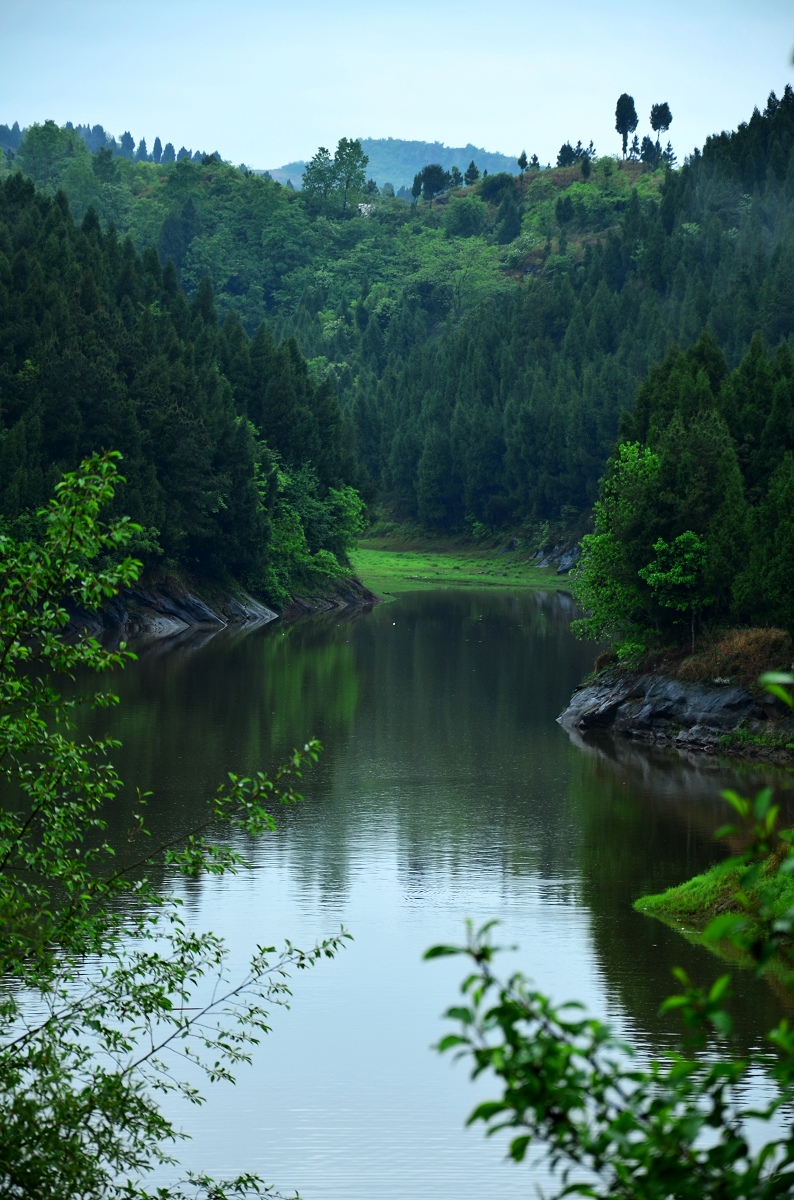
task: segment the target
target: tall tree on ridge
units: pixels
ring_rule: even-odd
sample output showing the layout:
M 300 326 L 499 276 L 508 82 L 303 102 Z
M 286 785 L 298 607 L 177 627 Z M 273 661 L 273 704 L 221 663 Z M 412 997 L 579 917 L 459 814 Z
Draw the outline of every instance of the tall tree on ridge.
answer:
M 156 136 L 153 146 L 151 158 L 155 164 L 160 164 L 163 154 L 162 144 L 159 136 Z
M 652 105 L 650 116 L 650 124 L 657 136 L 656 143 L 658 149 L 660 145 L 659 133 L 666 133 L 672 122 L 672 114 L 668 103 L 665 102 Z
M 518 165 L 522 175 L 524 174 L 527 169 L 528 163 L 527 155 L 525 150 L 522 150 L 521 154 L 517 161 L 517 165 Z
M 349 197 L 351 193 L 362 192 L 365 187 L 366 177 L 365 172 L 369 159 L 364 153 L 359 140 L 342 137 L 339 142 L 334 157 L 334 163 L 338 185 L 342 196 L 342 213 L 346 211 Z
M 307 195 L 315 197 L 324 202 L 328 200 L 335 186 L 337 178 L 335 162 L 327 148 L 320 146 L 316 153 L 306 165 L 302 178 L 302 190 Z
M 464 181 L 467 186 L 471 186 L 479 180 L 480 176 L 480 172 L 473 159 L 472 159 L 464 174 Z
M 627 150 L 628 136 L 635 131 L 638 125 L 638 118 L 633 97 L 626 93 L 622 93 L 618 99 L 615 114 L 615 128 L 622 138 L 622 154 L 625 161 Z

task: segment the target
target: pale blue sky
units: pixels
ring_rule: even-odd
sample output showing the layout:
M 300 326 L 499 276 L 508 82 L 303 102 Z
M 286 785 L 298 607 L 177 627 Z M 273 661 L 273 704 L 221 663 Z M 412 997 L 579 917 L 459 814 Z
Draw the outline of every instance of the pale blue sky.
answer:
M 613 127 L 615 101 L 622 90 L 634 95 L 641 123 L 638 133 L 647 132 L 650 104 L 667 99 L 675 117 L 669 133 L 680 158 L 716 130 L 733 127 L 793 78 L 794 6 L 790 0 L 667 0 L 666 4 L 621 0 L 552 2 L 533 0 L 332 0 L 137 0 L 0 0 L 3 36 L 0 75 L 0 121 L 99 122 L 116 135 L 128 129 L 151 146 L 155 136 L 196 149 L 219 149 L 226 158 L 264 168 L 311 155 L 319 144 L 333 147 L 340 136 L 405 137 L 518 153 L 522 148 L 552 162 L 562 141 L 593 138 L 600 153 L 620 149 Z

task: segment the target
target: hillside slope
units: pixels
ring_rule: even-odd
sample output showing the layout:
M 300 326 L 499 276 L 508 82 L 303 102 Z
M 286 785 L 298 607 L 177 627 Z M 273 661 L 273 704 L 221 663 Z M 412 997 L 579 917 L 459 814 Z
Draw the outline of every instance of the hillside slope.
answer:
M 360 138 L 361 146 L 368 158 L 367 175 L 381 187 L 387 182 L 392 184 L 396 191 L 402 188 L 410 189 L 414 176 L 430 163 L 436 163 L 449 170 L 456 165 L 463 174 L 472 160 L 481 172 L 507 172 L 518 175 L 517 157 L 489 151 L 470 143 L 463 147 L 449 147 L 441 143 L 389 138 Z M 289 179 L 294 187 L 299 188 L 306 161 L 297 160 L 276 168 L 268 168 L 268 173 L 275 181 L 285 184 Z

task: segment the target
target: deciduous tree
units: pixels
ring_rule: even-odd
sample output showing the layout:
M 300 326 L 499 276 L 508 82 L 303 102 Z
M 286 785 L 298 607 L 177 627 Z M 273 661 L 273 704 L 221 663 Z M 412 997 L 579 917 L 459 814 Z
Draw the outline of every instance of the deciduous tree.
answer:
M 334 157 L 334 166 L 337 186 L 342 203 L 342 212 L 345 213 L 352 196 L 363 191 L 365 186 L 365 171 L 369 160 L 358 139 L 349 139 L 344 137 L 339 141 Z
M 180 1076 L 185 1057 L 207 1080 L 230 1079 L 268 1028 L 267 1008 L 286 1001 L 288 972 L 334 954 L 343 941 L 336 936 L 307 952 L 258 945 L 241 977 L 231 978 L 223 939 L 188 926 L 177 894 L 162 885 L 167 873 L 192 879 L 238 871 L 245 862 L 230 840 L 214 842 L 210 831 L 222 825 L 246 840 L 274 828 L 267 806 L 299 800 L 296 784 L 304 765 L 316 759 L 319 747 L 312 741 L 273 776 L 230 777 L 211 797 L 193 799 L 198 817 L 184 836 L 161 843 L 146 836 L 146 796 L 138 792 L 121 847 L 107 833 L 108 805 L 119 807 L 122 784 L 110 761 L 117 742 L 110 737 L 81 742 L 72 731 L 81 704 L 103 711 L 116 702 L 109 692 L 65 698 L 57 692 L 56 678 L 120 668 L 131 654 L 103 649 L 95 639 L 64 640 L 68 604 L 93 611 L 136 578 L 138 565 L 123 552 L 134 530 L 125 519 L 107 525 L 100 519 L 117 483 L 115 455 L 93 456 L 57 485 L 56 497 L 43 514 L 43 537 L 32 543 L 0 536 L 0 768 L 6 798 L 0 813 L 0 972 L 9 983 L 0 996 L 0 1190 L 4 1196 L 57 1200 L 78 1195 L 86 1200 L 155 1199 L 141 1179 L 165 1157 L 180 1134 L 158 1106 L 161 1095 L 174 1091 L 198 1102 L 195 1071 L 189 1081 Z M 274 1193 L 255 1176 L 240 1176 L 227 1185 L 189 1174 L 185 1184 L 168 1188 L 169 1197 L 264 1196 Z M 85 971 L 89 956 L 98 969 Z
M 337 180 L 336 165 L 328 149 L 321 146 L 307 164 L 302 177 L 302 190 L 307 196 L 315 198 L 323 202 L 327 202 L 336 185 Z

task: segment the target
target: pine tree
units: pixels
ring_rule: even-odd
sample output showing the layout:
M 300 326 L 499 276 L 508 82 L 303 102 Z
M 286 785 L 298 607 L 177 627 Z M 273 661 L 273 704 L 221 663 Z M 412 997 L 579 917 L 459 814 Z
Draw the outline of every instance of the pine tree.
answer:
M 469 187 L 476 183 L 480 177 L 480 172 L 473 159 L 472 159 L 464 174 L 464 182 L 467 187 Z

